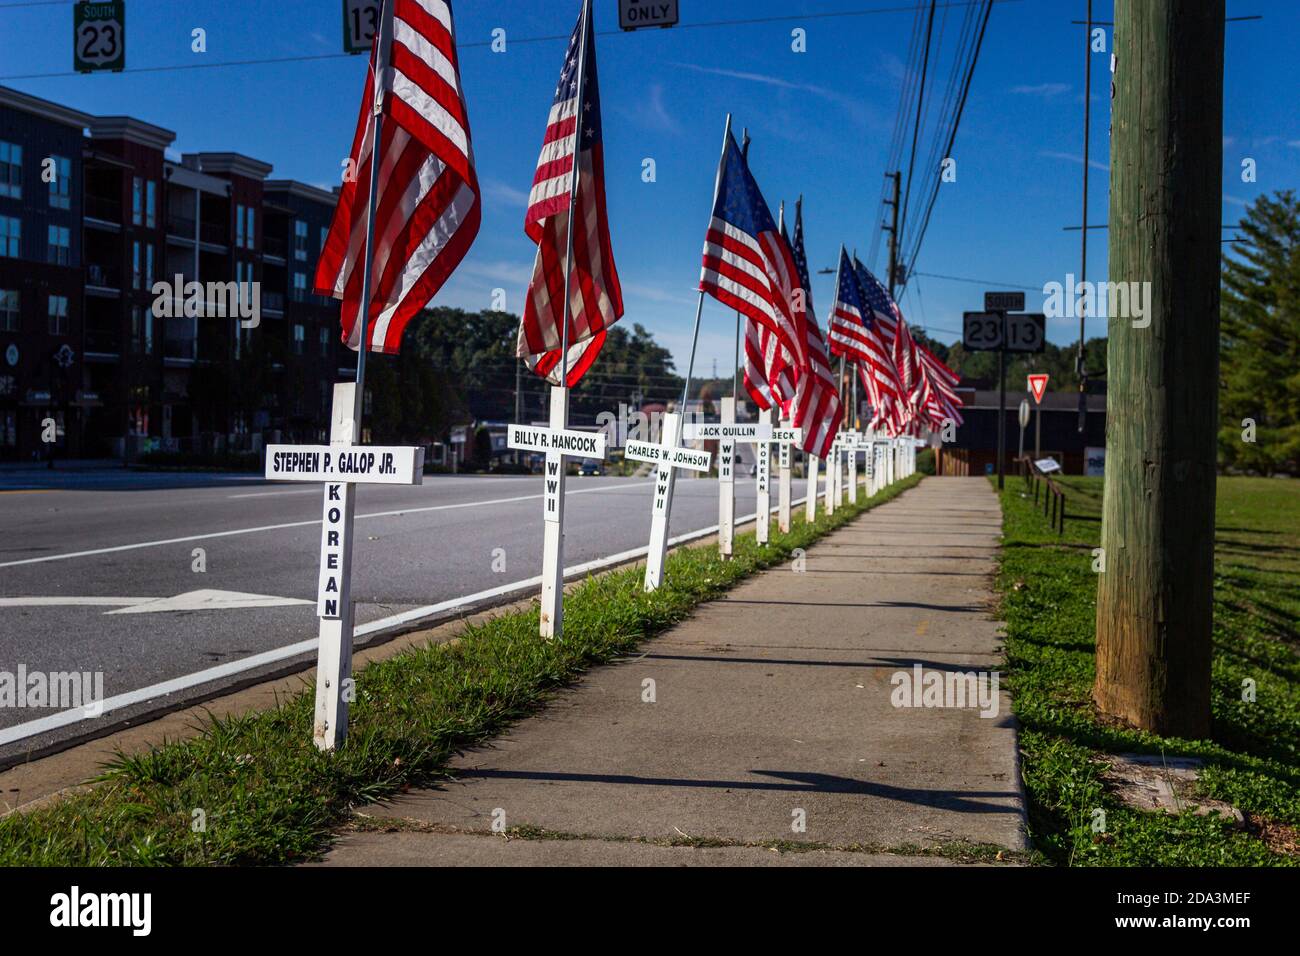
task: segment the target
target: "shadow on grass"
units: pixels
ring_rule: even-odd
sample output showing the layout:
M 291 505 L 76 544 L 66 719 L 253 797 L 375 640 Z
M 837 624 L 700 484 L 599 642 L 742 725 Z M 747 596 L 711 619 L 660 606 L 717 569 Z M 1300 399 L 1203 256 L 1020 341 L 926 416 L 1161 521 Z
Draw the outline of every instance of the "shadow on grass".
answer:
M 1298 606 L 1293 585 L 1277 567 L 1278 556 L 1296 554 L 1296 549 L 1276 539 L 1251 541 L 1249 531 L 1221 540 L 1218 555 L 1231 554 L 1231 570 L 1217 569 L 1210 739 L 1195 741 L 1156 737 L 1100 714 L 1092 703 L 1096 585 L 1090 551 L 1099 544 L 1099 521 L 1068 514 L 1065 535 L 1059 538 L 1030 500 L 1013 491 L 1002 495 L 1006 537 L 1000 562 L 1001 615 L 1007 627 L 1007 684 L 1021 728 L 1021 744 L 1032 834 L 1037 850 L 1059 865 L 1287 865 L 1300 860 L 1259 840 L 1260 827 L 1236 828 L 1214 818 L 1144 812 L 1126 807 L 1109 793 L 1100 775 L 1108 755 L 1127 753 L 1200 757 L 1204 762 L 1197 794 L 1231 803 L 1253 820 L 1300 825 L 1300 661 L 1295 646 Z M 1220 501 L 1239 513 L 1249 508 L 1231 481 L 1219 481 Z M 1100 481 L 1093 497 L 1085 479 L 1070 479 L 1067 491 L 1100 503 Z M 1271 523 L 1276 534 L 1300 533 L 1277 528 L 1268 514 L 1259 513 L 1260 524 Z

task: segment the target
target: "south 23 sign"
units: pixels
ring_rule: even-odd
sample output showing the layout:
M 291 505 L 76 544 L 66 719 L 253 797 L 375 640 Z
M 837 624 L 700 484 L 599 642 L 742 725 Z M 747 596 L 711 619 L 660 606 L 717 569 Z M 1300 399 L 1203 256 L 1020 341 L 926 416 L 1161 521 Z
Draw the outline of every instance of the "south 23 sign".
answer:
M 125 66 L 126 41 L 125 36 L 125 0 L 107 0 L 107 2 L 83 2 L 74 4 L 74 69 L 80 72 L 105 71 L 122 71 Z

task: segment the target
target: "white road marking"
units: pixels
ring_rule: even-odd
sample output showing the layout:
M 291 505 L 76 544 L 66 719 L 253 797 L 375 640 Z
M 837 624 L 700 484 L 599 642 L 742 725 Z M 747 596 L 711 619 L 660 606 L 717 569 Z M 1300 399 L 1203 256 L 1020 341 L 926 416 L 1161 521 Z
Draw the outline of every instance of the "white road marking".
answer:
M 314 601 L 257 594 L 209 589 L 201 589 L 180 594 L 170 598 L 161 598 L 146 603 L 125 607 L 105 613 L 114 615 L 199 610 L 222 610 L 246 608 L 264 608 L 314 604 Z
M 10 567 L 70 559 L 233 536 L 317 525 L 322 524 L 320 519 L 307 520 L 165 539 L 5 562 L 0 562 L 0 568 Z M 356 515 L 356 519 L 377 518 L 505 504 L 540 499 L 543 495 L 533 494 L 506 498 L 422 507 L 400 509 Z M 611 485 L 571 490 L 568 494 L 581 494 L 640 487 L 651 483 L 641 482 L 634 485 Z
M 228 499 L 236 499 L 255 498 L 275 496 L 294 495 L 309 494 L 314 493 L 319 495 L 322 492 L 317 488 L 288 490 L 240 494 L 227 496 Z
M 98 715 L 88 717 L 83 708 L 75 708 L 0 730 L 0 746 L 101 716 L 105 713 L 155 699 L 271 664 L 315 652 L 319 638 L 309 639 L 111 697 L 104 701 Z M 443 612 L 540 586 L 541 576 L 531 578 L 390 616 L 355 627 L 354 638 L 408 624 Z M 566 568 L 564 577 L 583 575 L 645 555 L 649 551 L 645 546 Z M 713 534 L 719 529 L 716 524 L 669 539 L 668 545 L 675 546 Z M 756 512 L 735 518 L 737 525 L 754 520 Z M 792 506 L 803 503 L 805 498 L 792 501 Z
M 102 606 L 123 607 L 154 602 L 157 598 L 147 597 L 106 597 L 84 596 L 50 596 L 48 597 L 32 597 L 0 598 L 0 608 L 9 607 L 85 606 Z

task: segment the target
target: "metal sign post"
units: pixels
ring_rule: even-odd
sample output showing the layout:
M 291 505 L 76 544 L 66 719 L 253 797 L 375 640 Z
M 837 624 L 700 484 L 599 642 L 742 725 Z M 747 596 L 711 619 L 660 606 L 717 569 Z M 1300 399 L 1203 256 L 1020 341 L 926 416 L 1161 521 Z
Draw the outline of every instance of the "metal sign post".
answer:
M 1003 489 L 1005 480 L 1006 416 L 1006 357 L 1008 352 L 1023 353 L 1041 353 L 1045 347 L 1045 315 L 1040 313 L 1010 312 L 1009 308 L 1023 309 L 1024 305 L 1024 292 L 985 292 L 985 312 L 967 312 L 963 314 L 963 345 L 969 351 L 998 351 L 999 400 L 997 470 L 999 490 Z

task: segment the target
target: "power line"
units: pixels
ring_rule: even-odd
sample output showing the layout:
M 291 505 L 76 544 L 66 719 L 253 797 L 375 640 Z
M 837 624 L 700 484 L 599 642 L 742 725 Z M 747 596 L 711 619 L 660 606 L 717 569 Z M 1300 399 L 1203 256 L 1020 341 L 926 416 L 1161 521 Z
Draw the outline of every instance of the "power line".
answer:
M 1043 287 L 1001 281 L 967 277 L 963 277 L 927 272 L 915 271 L 913 275 L 922 276 L 958 282 L 983 285 L 993 287 L 1009 289 L 1040 292 Z
M 989 0 L 984 10 L 984 16 L 962 87 L 962 91 L 953 120 L 944 154 L 950 156 L 964 109 L 991 13 L 993 2 Z M 913 244 L 906 262 L 916 263 L 942 181 L 941 175 L 937 169 L 934 184 L 921 227 Z M 903 280 L 905 286 L 907 279 L 907 273 Z
M 881 7 L 804 14 L 708 21 L 697 23 L 680 23 L 673 29 L 711 29 L 750 25 L 856 17 L 906 12 L 925 8 L 924 4 Z M 254 58 L 206 63 L 176 64 L 159 66 L 127 68 L 114 73 L 151 73 L 297 62 L 307 62 L 351 58 L 355 54 L 337 53 L 268 58 Z M 77 70 L 39 73 L 0 75 L 0 81 L 65 77 L 82 75 Z M 569 40 L 570 34 L 526 37 L 507 37 L 507 43 L 528 44 Z M 0 4 L 0 10 L 24 7 L 66 5 L 66 0 L 22 0 L 18 2 Z M 493 40 L 457 43 L 459 49 L 483 48 L 492 46 Z M 626 35 L 622 30 L 597 31 L 598 36 L 613 37 Z M 969 6 L 986 0 L 955 0 L 952 6 Z M 997 2 L 1019 2 L 1019 0 L 997 0 Z

